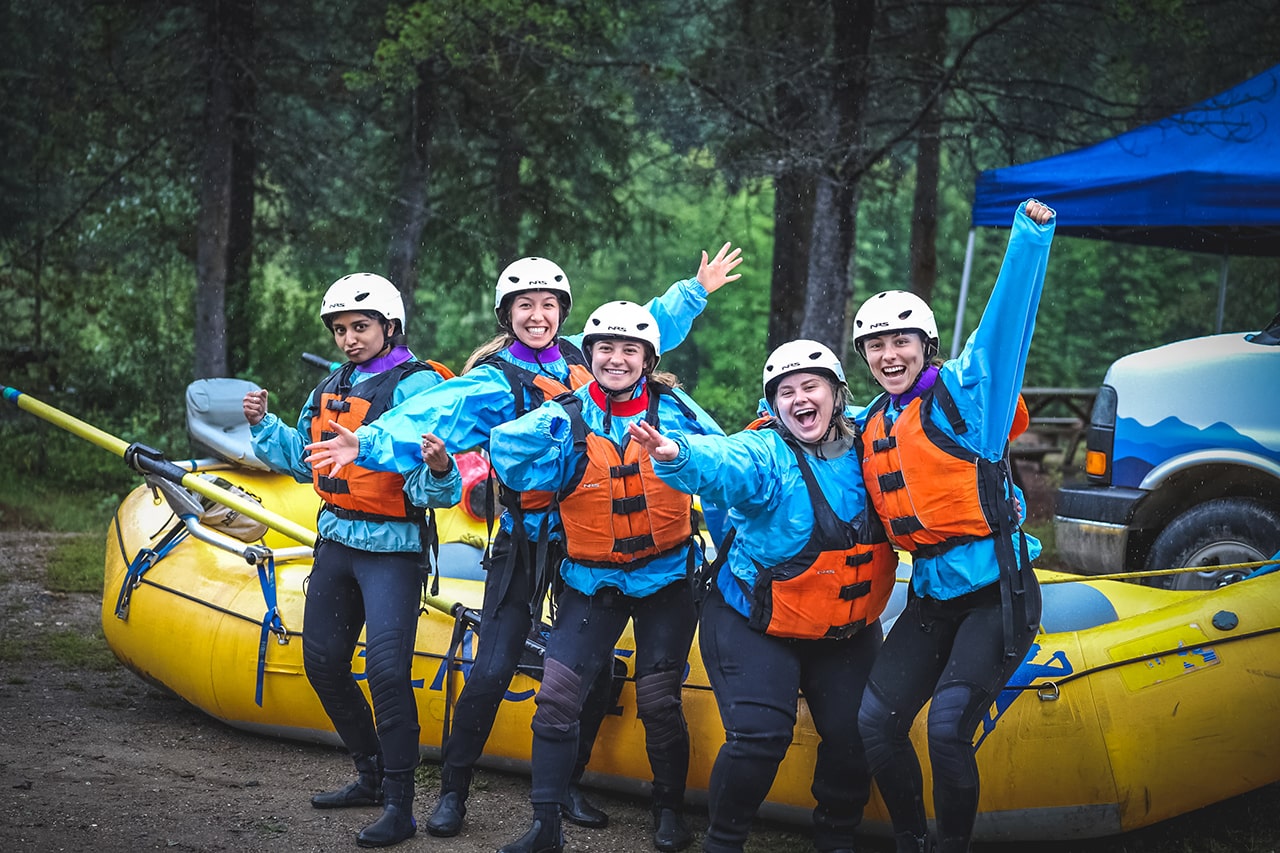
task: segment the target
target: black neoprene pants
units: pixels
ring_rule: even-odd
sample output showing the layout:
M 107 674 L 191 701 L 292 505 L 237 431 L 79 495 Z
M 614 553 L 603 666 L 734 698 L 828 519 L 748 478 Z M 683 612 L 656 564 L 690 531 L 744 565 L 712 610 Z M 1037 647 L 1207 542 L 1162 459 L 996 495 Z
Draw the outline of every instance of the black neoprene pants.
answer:
M 459 770 L 469 770 L 479 759 L 522 656 L 533 621 L 529 605 L 534 583 L 533 571 L 518 551 L 512 561 L 513 539 L 503 530 L 495 537 L 488 560 L 481 625 L 474 659 L 452 713 L 452 724 L 443 752 L 444 765 Z M 588 763 L 596 734 L 605 715 L 612 710 L 612 667 L 593 683 L 583 714 L 582 736 L 579 741 L 573 778 L 577 781 Z M 548 560 L 558 564 L 560 553 L 559 544 L 549 545 Z
M 776 773 L 792 742 L 799 694 L 803 693 L 819 737 L 811 791 L 817 802 L 813 815 L 815 847 L 820 851 L 854 847 L 854 835 L 870 793 L 870 776 L 856 721 L 863 690 L 882 640 L 879 621 L 847 639 L 802 640 L 773 637 L 751 629 L 746 618 L 727 605 L 718 591 L 712 590 L 703 606 L 699 632 L 700 649 L 727 735 L 711 774 L 708 808 L 710 820 L 703 850 L 719 853 L 742 850 L 754 818 L 775 779 Z
M 921 767 L 909 734 L 913 721 L 927 701 L 931 701 L 927 725 L 929 754 L 934 782 L 933 796 L 940 849 L 966 850 L 978 809 L 979 777 L 973 739 L 980 722 L 1025 655 L 1035 637 L 1035 630 L 1020 625 L 1014 638 L 1017 652 L 1012 658 L 1005 655 L 999 584 L 993 584 L 966 595 L 943 601 L 912 595 L 891 629 L 873 669 L 858 721 L 870 765 L 896 831 L 922 835 L 926 831 Z M 1038 622 L 1041 609 L 1039 586 L 1027 571 L 1027 610 L 1031 621 Z
M 609 587 L 589 597 L 567 586 L 561 594 L 557 618 L 548 642 L 546 667 L 532 724 L 533 735 L 531 800 L 535 805 L 563 801 L 585 724 L 580 725 L 587 689 L 603 672 L 611 670 L 614 648 L 629 620 L 634 622 L 635 655 L 634 662 L 637 714 L 645 729 L 646 750 L 653 775 L 653 804 L 661 808 L 682 809 L 689 761 L 689 737 L 682 706 L 681 690 L 696 624 L 696 613 L 687 581 L 681 580 L 645 597 L 635 599 Z
M 419 761 L 419 730 L 416 699 L 410 682 L 422 581 L 419 553 L 378 553 L 359 550 L 326 539 L 317 547 L 304 604 L 303 651 L 305 673 L 342 741 L 353 755 L 381 755 L 387 772 L 411 771 Z M 373 703 L 372 713 L 350 667 L 359 635 L 367 623 L 364 669 Z

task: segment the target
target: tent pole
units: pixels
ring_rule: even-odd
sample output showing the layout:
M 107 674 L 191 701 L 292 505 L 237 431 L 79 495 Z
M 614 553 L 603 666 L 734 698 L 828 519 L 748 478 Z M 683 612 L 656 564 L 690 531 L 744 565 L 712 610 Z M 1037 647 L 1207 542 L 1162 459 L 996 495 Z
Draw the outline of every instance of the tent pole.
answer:
M 967 244 L 957 305 L 953 336 L 950 357 L 954 359 L 959 355 L 962 337 L 964 320 L 964 312 L 970 280 L 975 243 L 975 228 L 971 227 L 968 234 Z
M 1220 273 L 1220 278 L 1216 317 L 1216 324 L 1215 333 L 1222 334 L 1224 323 L 1225 302 L 1228 276 L 1228 269 L 1229 251 L 1224 249 Z

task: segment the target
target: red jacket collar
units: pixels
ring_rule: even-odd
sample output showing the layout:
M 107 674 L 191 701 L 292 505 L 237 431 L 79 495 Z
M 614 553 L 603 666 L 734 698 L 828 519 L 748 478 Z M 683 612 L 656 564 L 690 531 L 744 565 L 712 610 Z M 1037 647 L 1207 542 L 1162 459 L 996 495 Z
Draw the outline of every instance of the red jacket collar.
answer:
M 588 388 L 591 398 L 601 410 L 605 410 L 617 417 L 629 417 L 646 412 L 649 402 L 649 394 L 646 382 L 642 385 L 640 393 L 628 401 L 611 401 L 611 406 L 607 395 L 597 382 L 593 381 Z

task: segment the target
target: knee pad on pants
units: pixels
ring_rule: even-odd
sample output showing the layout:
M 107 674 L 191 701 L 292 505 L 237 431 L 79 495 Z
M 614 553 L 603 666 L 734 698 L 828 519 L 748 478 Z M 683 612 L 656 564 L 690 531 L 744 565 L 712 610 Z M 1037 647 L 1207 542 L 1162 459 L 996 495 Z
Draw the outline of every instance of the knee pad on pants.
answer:
M 977 787 L 972 741 L 974 725 L 969 724 L 973 691 L 967 684 L 951 684 L 937 692 L 932 699 L 928 717 L 928 744 L 935 778 L 949 780 L 952 784 L 967 787 Z
M 864 693 L 858 716 L 858 728 L 869 763 L 873 771 L 890 760 L 896 743 L 909 735 L 910 721 L 903 727 L 901 715 L 895 712 L 875 690 L 868 688 Z
M 579 674 L 554 659 L 548 659 L 545 663 L 542 683 L 535 698 L 536 709 L 533 724 L 535 731 L 545 736 L 560 739 L 576 727 L 580 714 L 579 698 L 581 680 Z
M 682 672 L 675 670 L 647 674 L 636 679 L 636 693 L 637 715 L 645 725 L 649 741 L 653 746 L 658 747 L 674 743 L 683 738 L 686 728 L 681 711 L 680 693 Z

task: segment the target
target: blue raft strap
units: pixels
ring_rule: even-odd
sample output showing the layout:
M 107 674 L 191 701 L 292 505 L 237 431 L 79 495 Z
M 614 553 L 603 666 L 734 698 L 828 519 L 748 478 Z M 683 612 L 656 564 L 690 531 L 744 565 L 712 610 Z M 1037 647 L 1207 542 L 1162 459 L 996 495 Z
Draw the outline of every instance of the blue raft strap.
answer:
M 257 561 L 257 570 L 267 608 L 261 624 L 259 651 L 256 674 L 255 703 L 262 708 L 266 656 L 268 637 L 273 632 L 283 636 L 286 632 L 280 617 L 277 602 L 273 554 L 268 553 L 265 559 Z
M 154 548 L 141 548 L 130 561 L 121 585 L 114 613 L 117 618 L 127 621 L 131 599 L 132 591 L 139 585 L 144 574 L 170 552 L 175 545 L 184 539 L 187 533 L 185 525 L 181 521 L 164 535 Z M 116 528 L 122 555 L 124 555 L 124 545 L 117 511 Z

